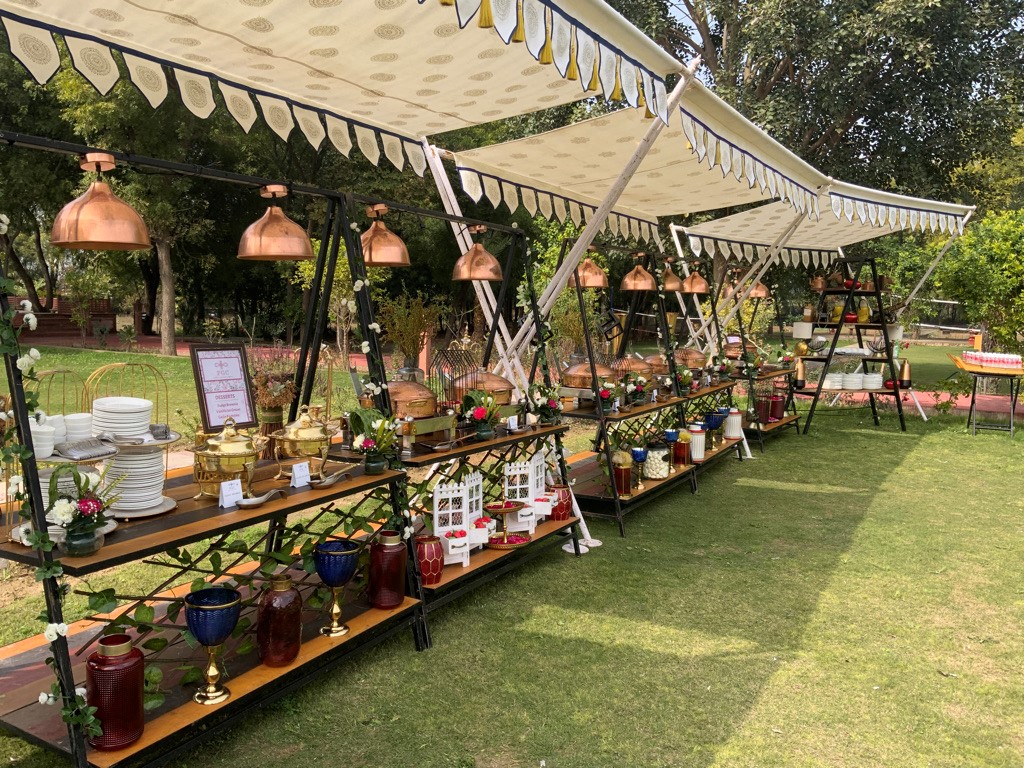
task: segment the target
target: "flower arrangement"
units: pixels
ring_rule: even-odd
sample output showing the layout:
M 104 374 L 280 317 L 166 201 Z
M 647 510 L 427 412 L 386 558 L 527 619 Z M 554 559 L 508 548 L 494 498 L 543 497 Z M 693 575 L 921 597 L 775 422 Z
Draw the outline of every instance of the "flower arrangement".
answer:
M 493 396 L 479 390 L 471 390 L 465 394 L 462 405 L 462 412 L 463 418 L 475 426 L 487 425 L 492 426 L 497 423 L 500 417 L 500 407 Z
M 247 354 L 254 391 L 254 398 L 258 407 L 267 410 L 283 408 L 292 402 L 295 393 L 294 384 L 295 364 L 292 350 L 281 345 L 270 347 L 250 347 Z
M 394 457 L 397 453 L 397 437 L 399 429 L 398 422 L 386 418 L 377 411 L 372 411 L 368 419 L 364 410 L 360 421 L 362 431 L 353 438 L 352 445 L 354 450 L 369 457 Z
M 601 385 L 598 391 L 598 397 L 603 405 L 610 405 L 614 399 L 622 396 L 622 389 L 620 385 L 612 382 L 604 381 Z
M 676 382 L 678 391 L 682 394 L 688 389 L 689 389 L 694 379 L 692 371 L 688 368 L 683 368 L 676 371 Z
M 445 538 L 450 539 L 459 539 L 468 537 L 468 532 L 463 529 L 457 529 L 455 530 L 450 530 L 445 533 Z
M 644 377 L 633 372 L 629 372 L 622 377 L 622 386 L 628 402 L 635 403 L 643 402 L 647 398 L 648 392 L 648 380 Z
M 79 536 L 89 534 L 108 523 L 104 513 L 118 497 L 111 495 L 121 478 L 109 484 L 100 492 L 106 472 L 102 474 L 81 472 L 77 466 L 64 464 L 57 467 L 50 476 L 49 487 L 50 505 L 47 510 L 47 517 L 67 531 L 68 536 Z M 68 490 L 66 485 L 60 483 L 61 477 L 70 476 L 73 483 L 73 490 Z
M 532 384 L 528 391 L 528 402 L 530 409 L 539 417 L 542 422 L 555 423 L 559 420 L 563 407 L 559 397 L 559 390 L 554 387 L 546 387 L 540 384 Z

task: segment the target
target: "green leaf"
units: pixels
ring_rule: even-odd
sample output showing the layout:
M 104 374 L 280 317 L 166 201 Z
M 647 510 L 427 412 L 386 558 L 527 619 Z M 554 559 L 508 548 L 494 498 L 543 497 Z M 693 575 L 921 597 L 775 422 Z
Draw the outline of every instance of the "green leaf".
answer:
M 255 644 L 250 636 L 243 640 L 235 649 L 236 654 L 243 655 L 250 653 L 255 649 Z
M 191 649 L 195 649 L 199 647 L 199 643 L 189 630 L 182 630 L 182 637 L 185 642 Z
M 147 688 L 157 688 L 163 680 L 164 675 L 159 666 L 151 664 L 146 666 L 144 672 L 144 683 Z
M 192 592 L 198 591 L 207 587 L 207 581 L 201 577 L 194 580 L 191 585 L 190 590 Z
M 63 571 L 60 561 L 53 561 L 41 567 L 36 568 L 35 573 L 35 582 L 41 582 L 48 578 L 57 578 L 63 575 Z
M 172 623 L 176 621 L 184 604 L 180 602 L 173 602 L 168 606 L 166 613 L 166 618 Z
M 158 652 L 162 650 L 167 646 L 169 641 L 165 638 L 157 637 L 146 640 L 142 645 L 142 647 L 153 652 Z
M 147 624 L 151 624 L 155 619 L 155 612 L 153 607 L 146 604 L 142 604 L 135 609 L 134 616 L 135 620 L 140 623 Z
M 191 666 L 178 668 L 184 670 L 184 674 L 181 676 L 180 685 L 185 686 L 194 683 L 199 682 L 203 680 L 203 673 L 199 667 Z
M 157 692 L 145 692 L 143 696 L 144 702 L 144 711 L 151 711 L 158 708 L 164 704 L 166 697 L 163 693 Z
M 217 576 L 222 575 L 222 558 L 219 552 L 212 552 L 210 559 L 211 568 Z
M 91 593 L 88 598 L 88 603 L 89 609 L 95 613 L 112 613 L 117 607 L 117 601 L 115 597 L 115 591 L 112 587 L 101 592 Z

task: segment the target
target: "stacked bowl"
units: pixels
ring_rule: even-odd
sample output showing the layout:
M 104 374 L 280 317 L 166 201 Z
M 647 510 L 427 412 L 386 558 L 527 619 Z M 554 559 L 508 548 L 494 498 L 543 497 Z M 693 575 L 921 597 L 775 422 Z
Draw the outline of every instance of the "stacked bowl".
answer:
M 92 414 L 88 413 L 76 413 L 66 415 L 64 419 L 66 434 L 66 442 L 73 443 L 82 441 L 93 437 L 92 428 Z
M 880 373 L 868 373 L 864 375 L 863 382 L 863 388 L 866 390 L 879 390 L 883 389 L 883 375 Z
M 864 373 L 844 373 L 842 376 L 842 388 L 849 390 L 859 390 L 864 388 Z

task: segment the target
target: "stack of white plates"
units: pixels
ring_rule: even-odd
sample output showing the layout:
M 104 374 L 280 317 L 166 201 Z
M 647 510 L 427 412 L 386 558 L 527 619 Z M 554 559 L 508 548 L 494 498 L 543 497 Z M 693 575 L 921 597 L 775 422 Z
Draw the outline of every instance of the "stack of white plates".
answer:
M 827 390 L 836 390 L 844 388 L 843 385 L 843 373 L 827 373 L 822 385 L 822 389 Z
M 92 435 L 109 433 L 121 437 L 141 437 L 148 434 L 153 405 L 152 401 L 140 398 L 116 396 L 99 398 L 93 401 Z
M 49 494 L 50 480 L 54 470 L 52 469 L 44 469 L 40 471 L 40 487 L 44 508 L 48 508 L 50 504 Z M 71 496 L 75 496 L 77 492 L 73 477 L 68 474 L 64 474 L 59 478 L 57 487 L 59 495 L 62 493 Z M 91 471 L 89 467 L 84 469 Z
M 118 478 L 122 478 L 112 493 L 120 498 L 110 507 L 116 512 L 135 512 L 160 506 L 163 500 L 162 495 L 164 480 L 164 457 L 160 450 L 149 453 L 120 453 L 111 460 L 107 472 L 106 479 L 108 483 L 112 483 Z
M 842 388 L 849 390 L 859 390 L 863 388 L 864 382 L 864 373 L 844 373 L 842 376 Z
M 880 373 L 870 373 L 868 374 L 864 374 L 863 383 L 863 388 L 867 390 L 881 390 L 883 387 L 883 375 Z

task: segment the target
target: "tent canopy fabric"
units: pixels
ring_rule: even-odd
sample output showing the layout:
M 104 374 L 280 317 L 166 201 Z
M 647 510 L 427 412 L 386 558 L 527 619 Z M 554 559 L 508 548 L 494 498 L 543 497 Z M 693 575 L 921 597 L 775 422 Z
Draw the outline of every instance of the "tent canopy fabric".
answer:
M 169 94 L 166 66 L 170 67 L 185 105 L 199 117 L 209 117 L 216 105 L 214 85 L 233 117 L 248 131 L 259 115 L 283 138 L 297 126 L 315 148 L 327 138 L 346 156 L 354 143 L 374 162 L 383 154 L 401 168 L 407 155 L 420 174 L 425 166 L 417 141 L 420 137 L 560 105 L 600 93 L 635 106 L 648 105 L 667 120 L 665 77 L 683 66 L 601 0 L 487 0 L 494 27 L 481 28 L 482 0 L 458 0 L 452 8 L 431 0 L 376 0 L 372 3 L 335 0 L 174 0 L 0 0 L 0 14 L 12 52 L 40 83 L 48 81 L 62 64 L 52 33 L 64 36 L 74 67 L 102 93 L 108 92 L 122 75 L 112 52 L 119 52 L 128 75 L 155 108 Z M 525 40 L 513 43 L 517 31 Z
M 829 180 L 760 130 L 698 82 L 691 83 L 684 95 L 681 105 L 626 186 L 610 219 L 612 231 L 645 233 L 662 216 L 697 212 L 779 198 L 800 212 L 817 215 L 818 188 Z M 647 124 L 637 110 L 622 110 L 523 139 L 459 153 L 455 156 L 464 191 L 476 201 L 485 196 L 496 207 L 503 203 L 513 211 L 521 206 L 550 218 L 553 212 L 563 222 L 567 214 L 578 224 L 577 207 L 586 215 L 594 210 L 612 186 L 646 131 Z
M 822 211 L 819 218 L 802 221 L 786 242 L 782 255 L 784 263 L 809 262 L 804 253 L 836 252 L 838 248 L 904 230 L 962 233 L 966 216 L 972 211 L 971 207 L 883 192 L 834 181 L 818 203 Z M 733 253 L 750 250 L 763 253 L 783 235 L 793 220 L 792 211 L 784 204 L 772 203 L 684 229 L 694 253 Z

